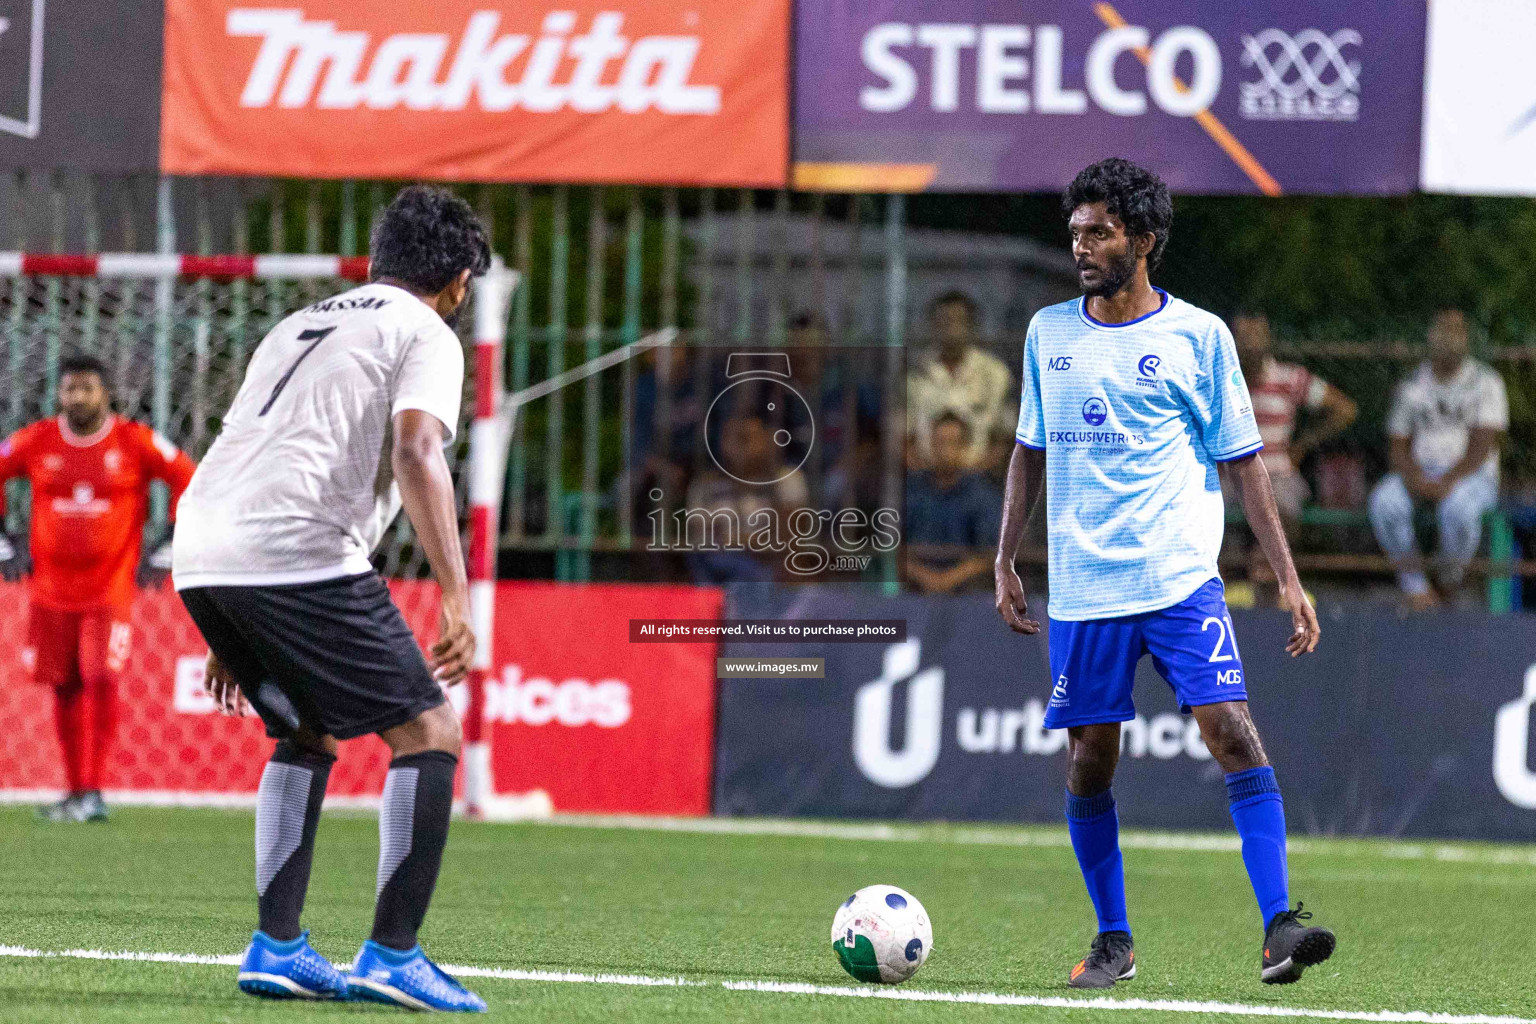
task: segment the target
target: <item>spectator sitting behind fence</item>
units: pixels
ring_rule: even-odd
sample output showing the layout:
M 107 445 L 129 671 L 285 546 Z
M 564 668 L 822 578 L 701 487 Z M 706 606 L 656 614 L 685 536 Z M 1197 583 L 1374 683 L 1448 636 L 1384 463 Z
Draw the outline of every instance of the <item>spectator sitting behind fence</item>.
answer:
M 989 581 L 992 558 L 987 549 L 999 532 L 1000 493 L 979 473 L 967 468 L 966 456 L 970 443 L 970 426 L 953 412 L 941 414 L 931 427 L 931 468 L 909 476 L 907 487 L 907 517 L 903 538 L 909 546 L 906 561 L 908 580 L 923 593 L 954 593 L 976 580 Z M 927 553 L 912 548 L 938 544 L 955 550 Z
M 1393 559 L 1409 610 L 1422 612 L 1439 604 L 1441 596 L 1454 594 L 1479 543 L 1483 516 L 1497 502 L 1499 445 L 1508 425 L 1508 403 L 1504 382 L 1490 366 L 1468 356 L 1468 319 L 1459 308 L 1436 312 L 1428 329 L 1429 359 L 1398 387 L 1388 421 L 1390 473 L 1373 489 L 1369 502 L 1370 519 L 1380 546 Z M 1422 503 L 1436 506 L 1440 549 L 1434 580 L 1441 594 L 1431 587 L 1415 537 L 1415 508 Z
M 790 537 L 789 515 L 809 505 L 809 493 L 803 472 L 786 466 L 773 436 L 774 428 L 757 412 L 736 412 L 720 426 L 719 463 L 696 478 L 689 488 L 677 543 L 690 552 L 686 560 L 696 583 L 767 582 L 778 577 L 788 551 L 768 541 Z
M 1345 430 L 1358 417 L 1358 405 L 1340 390 L 1298 364 L 1279 361 L 1272 355 L 1273 341 L 1268 318 L 1264 313 L 1243 311 L 1232 317 L 1231 327 L 1243 375 L 1248 384 L 1255 417 L 1264 446 L 1260 456 L 1268 470 L 1283 528 L 1293 544 L 1311 490 L 1299 470 L 1307 455 Z M 1261 550 L 1255 544 L 1250 551 L 1249 580 L 1272 585 L 1275 579 Z M 1297 432 L 1298 412 L 1309 412 L 1307 429 Z M 1235 487 L 1223 492 L 1235 494 Z
M 936 298 L 930 308 L 930 329 L 937 348 L 908 379 L 909 424 L 918 465 L 927 465 L 932 456 L 930 440 L 934 423 L 947 411 L 964 418 L 971 431 L 966 457 L 967 468 L 999 472 L 1012 446 L 1013 415 L 1009 406 L 1017 401 L 1011 373 L 1001 359 L 976 345 L 977 310 L 974 301 L 962 291 L 949 291 Z

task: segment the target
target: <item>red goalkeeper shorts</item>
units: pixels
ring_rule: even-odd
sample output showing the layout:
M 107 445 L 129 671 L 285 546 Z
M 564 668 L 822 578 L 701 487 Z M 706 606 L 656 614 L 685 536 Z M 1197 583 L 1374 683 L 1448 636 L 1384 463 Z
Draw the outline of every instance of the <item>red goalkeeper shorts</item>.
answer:
M 23 662 L 30 670 L 36 683 L 55 688 L 70 688 L 88 680 L 118 675 L 126 664 L 131 648 L 131 629 L 126 611 L 108 607 L 81 611 L 64 611 L 33 603 L 30 612 L 28 645 L 23 652 Z

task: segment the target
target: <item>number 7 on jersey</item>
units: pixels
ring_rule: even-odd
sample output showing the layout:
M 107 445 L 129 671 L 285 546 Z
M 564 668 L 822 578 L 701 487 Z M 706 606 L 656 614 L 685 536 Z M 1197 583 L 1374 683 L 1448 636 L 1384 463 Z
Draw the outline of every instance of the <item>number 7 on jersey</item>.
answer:
M 286 386 L 301 362 L 330 334 L 337 328 L 331 327 L 304 330 L 297 335 L 297 340 L 311 342 L 297 357 L 289 368 L 275 384 L 269 397 L 257 415 L 265 416 Z

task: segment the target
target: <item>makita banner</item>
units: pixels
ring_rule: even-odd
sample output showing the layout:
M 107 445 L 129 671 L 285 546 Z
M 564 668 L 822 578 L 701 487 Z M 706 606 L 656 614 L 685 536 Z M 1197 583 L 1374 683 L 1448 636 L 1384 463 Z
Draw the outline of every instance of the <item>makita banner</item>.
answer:
M 627 620 L 651 614 L 681 618 L 717 618 L 721 592 L 702 588 L 507 582 L 498 584 L 494 665 L 485 707 L 497 791 L 546 790 L 558 812 L 701 814 L 709 812 L 717 644 L 631 645 Z M 120 723 L 105 782 L 107 789 L 150 799 L 208 801 L 254 795 L 271 746 L 258 719 L 222 717 L 202 688 L 206 646 L 169 587 L 140 593 L 133 609 L 131 649 L 119 685 Z M 0 716 L 9 724 L 0 743 L 0 793 L 10 799 L 38 799 L 64 785 L 50 693 L 32 682 L 26 667 L 27 605 L 24 585 L 0 583 Z M 390 756 L 383 743 L 370 737 L 344 743 L 328 787 L 332 796 L 374 796 L 381 791 Z M 435 635 L 439 591 L 432 583 L 394 581 L 390 589 L 413 629 L 423 639 Z M 449 695 L 462 710 L 468 696 L 458 686 Z
M 154 172 L 158 165 L 159 110 L 161 87 L 162 2 L 153 0 L 0 0 L 0 168 L 60 169 L 112 173 Z
M 852 589 L 738 587 L 728 594 L 726 614 L 733 618 L 905 618 L 909 638 L 898 644 L 784 645 L 729 642 L 723 657 L 823 657 L 825 679 L 726 679 L 721 682 L 714 810 L 721 814 L 1056 822 L 1062 815 L 1066 734 L 1041 728 L 1051 690 L 1045 638 L 1014 635 L 1000 621 L 987 594 L 963 598 L 867 597 Z M 1284 790 L 1290 827 L 1299 833 L 1536 840 L 1536 751 L 1531 745 L 1536 688 L 1536 617 L 1447 613 L 1428 624 L 1363 607 L 1324 609 L 1322 642 L 1315 655 L 1293 660 L 1284 653 L 1290 618 L 1278 612 L 1233 612 L 1254 714 Z M 1179 714 L 1171 692 L 1144 658 L 1135 688 L 1138 717 L 1125 725 L 1116 794 L 1123 822 L 1136 828 L 1230 828 L 1222 771 L 1205 748 L 1193 719 Z
M 601 182 L 773 186 L 783 184 L 787 168 L 789 0 L 701 0 L 684 5 L 614 0 L 508 5 L 469 0 L 391 0 L 362 4 L 341 0 L 166 0 L 162 170 L 180 174 L 228 173 L 329 178 L 369 177 L 480 181 Z
M 797 6 L 794 181 L 802 186 L 857 190 L 1060 190 L 1086 164 L 1114 154 L 1153 166 L 1176 191 L 1220 193 L 1395 193 L 1412 191 L 1418 180 L 1425 14 L 1424 1 L 1353 4 L 1308 0 L 1261 0 L 1241 4 L 1212 0 L 1033 0 L 806 0 Z

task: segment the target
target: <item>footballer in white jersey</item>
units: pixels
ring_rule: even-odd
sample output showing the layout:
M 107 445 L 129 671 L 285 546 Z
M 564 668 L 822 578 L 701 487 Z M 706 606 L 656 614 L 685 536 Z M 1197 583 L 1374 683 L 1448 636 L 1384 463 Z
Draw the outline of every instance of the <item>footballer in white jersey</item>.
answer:
M 259 785 L 256 820 L 258 924 L 237 975 L 241 991 L 265 997 L 366 999 L 419 1009 L 484 1010 L 486 1003 L 428 962 L 415 939 L 433 893 L 446 841 L 462 733 L 442 687 L 463 680 L 475 650 L 453 483 L 442 448 L 457 430 L 464 376 L 464 353 L 452 326 L 473 278 L 490 267 L 486 232 L 467 203 L 444 190 L 413 185 L 400 193 L 380 217 L 371 244 L 370 283 L 300 310 L 279 323 L 259 344 L 221 430 L 183 497 L 173 548 L 173 575 L 180 597 L 209 646 L 207 686 L 226 713 L 256 712 L 277 742 Z M 381 805 L 381 845 L 372 933 L 344 975 L 309 945 L 300 921 L 322 802 L 339 741 L 372 733 L 393 751 Z M 403 503 L 442 592 L 438 640 L 426 658 L 368 558 Z
M 1015 632 L 1036 634 L 1014 562 L 1031 505 L 1047 487 L 1050 695 L 1044 725 L 1069 730 L 1066 815 L 1073 844 L 1099 923 L 1090 951 L 1068 974 L 1073 988 L 1107 988 L 1134 977 L 1138 970 L 1127 909 L 1112 784 L 1120 748 L 1121 723 L 1135 717 L 1132 689 L 1137 661 L 1149 654 L 1221 767 L 1265 933 L 1260 979 L 1287 984 L 1332 954 L 1336 937 L 1289 903 L 1283 802 L 1247 704 L 1248 685 L 1215 559 L 1224 526 L 1219 464 L 1227 464 L 1239 485 L 1246 515 L 1277 576 L 1295 628 L 1287 647 L 1293 656 L 1313 651 L 1319 637 L 1317 618 L 1296 574 L 1260 450 L 1263 446 L 1231 335 L 1220 319 L 1151 285 L 1149 275 L 1165 249 L 1174 210 L 1167 187 L 1156 175 L 1125 160 L 1109 158 L 1082 171 L 1062 201 L 1084 297 L 1040 310 L 1030 325 L 1025 347 L 1020 414 L 1008 475 L 995 573 L 997 610 Z
M 430 413 L 452 439 L 459 418 L 465 361 L 459 337 L 428 304 L 404 287 L 375 281 L 299 310 L 274 327 L 257 348 L 218 435 L 188 490 L 189 517 L 179 524 L 173 545 L 176 588 L 304 583 L 371 572 L 370 556 L 402 504 L 390 465 L 392 418 L 408 408 Z

